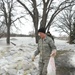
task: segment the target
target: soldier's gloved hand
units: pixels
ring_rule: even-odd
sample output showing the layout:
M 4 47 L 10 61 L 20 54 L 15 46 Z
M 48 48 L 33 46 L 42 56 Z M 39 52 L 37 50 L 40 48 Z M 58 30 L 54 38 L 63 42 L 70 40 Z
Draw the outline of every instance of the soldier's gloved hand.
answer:
M 34 55 L 32 58 L 32 61 L 34 61 L 35 57 Z

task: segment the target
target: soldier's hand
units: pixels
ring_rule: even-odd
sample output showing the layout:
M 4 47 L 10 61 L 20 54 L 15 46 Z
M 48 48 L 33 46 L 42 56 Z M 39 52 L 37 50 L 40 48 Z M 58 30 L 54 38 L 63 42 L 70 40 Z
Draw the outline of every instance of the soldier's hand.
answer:
M 34 55 L 32 58 L 32 61 L 34 61 L 35 57 Z
M 50 56 L 51 56 L 55 57 L 56 55 L 56 50 L 54 50 L 52 51 Z

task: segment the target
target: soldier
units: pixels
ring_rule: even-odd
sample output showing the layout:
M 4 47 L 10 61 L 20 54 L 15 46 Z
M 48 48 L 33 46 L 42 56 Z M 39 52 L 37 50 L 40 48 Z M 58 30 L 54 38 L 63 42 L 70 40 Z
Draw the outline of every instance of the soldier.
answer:
M 35 57 L 40 53 L 39 67 L 39 72 L 40 74 L 38 75 L 47 75 L 47 68 L 50 57 L 50 56 L 54 56 L 55 58 L 56 52 L 56 46 L 55 46 L 53 41 L 52 38 L 51 38 L 45 34 L 45 28 L 41 28 L 38 30 L 38 34 L 40 37 L 41 38 L 38 43 L 38 47 L 34 54 L 33 58 L 32 56 L 32 61 L 34 61 Z

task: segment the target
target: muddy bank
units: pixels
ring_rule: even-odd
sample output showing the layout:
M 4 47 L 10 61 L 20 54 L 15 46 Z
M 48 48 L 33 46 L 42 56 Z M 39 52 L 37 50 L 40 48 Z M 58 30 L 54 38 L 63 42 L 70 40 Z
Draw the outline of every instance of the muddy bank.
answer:
M 57 55 L 55 59 L 56 63 L 56 69 L 57 75 L 75 75 L 75 58 L 74 60 L 75 56 L 75 51 L 69 51 L 65 50 L 63 51 L 57 51 Z

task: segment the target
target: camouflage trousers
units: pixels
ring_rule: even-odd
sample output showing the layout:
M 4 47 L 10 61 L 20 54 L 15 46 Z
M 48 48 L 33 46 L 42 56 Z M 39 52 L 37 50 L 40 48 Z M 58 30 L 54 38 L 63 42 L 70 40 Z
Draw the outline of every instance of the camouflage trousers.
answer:
M 47 68 L 49 60 L 50 59 L 45 59 L 47 60 L 40 60 L 39 63 L 39 75 L 47 75 Z

